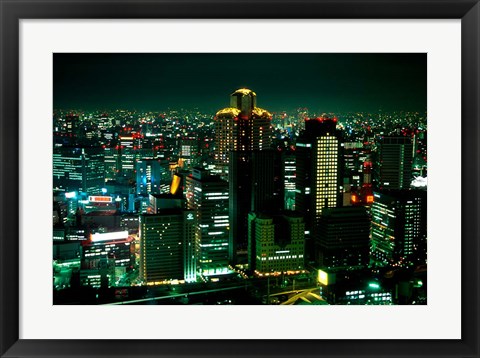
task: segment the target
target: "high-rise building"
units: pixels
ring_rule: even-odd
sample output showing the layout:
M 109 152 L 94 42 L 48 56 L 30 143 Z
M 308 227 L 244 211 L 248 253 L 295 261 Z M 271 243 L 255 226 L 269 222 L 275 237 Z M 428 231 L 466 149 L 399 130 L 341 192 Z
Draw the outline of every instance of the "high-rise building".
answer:
M 119 148 L 114 147 L 112 148 L 104 148 L 105 174 L 105 180 L 116 180 L 117 176 L 120 171 L 120 155 Z
M 161 214 L 143 215 L 140 216 L 140 226 L 139 230 L 140 242 L 140 276 L 145 283 L 151 285 L 171 282 L 176 280 L 188 282 L 195 281 L 196 264 L 195 266 L 195 224 L 194 214 L 192 211 L 177 209 L 164 209 Z
M 296 148 L 296 182 L 295 209 L 305 215 L 306 231 L 306 255 L 308 260 L 314 260 L 314 240 L 318 235 L 318 221 L 324 208 L 332 208 L 341 206 L 342 192 L 340 182 L 341 178 L 340 161 L 340 144 L 336 128 L 337 118 L 320 117 L 305 120 L 305 129 L 297 139 Z
M 208 171 L 198 168 L 193 168 L 192 174 L 186 177 L 186 188 L 187 208 L 193 210 L 195 217 L 196 253 L 198 269 L 201 275 L 206 276 L 224 274 L 230 272 L 228 268 L 229 254 L 228 246 L 229 244 L 229 230 L 228 183 L 217 176 L 209 175 Z
M 135 155 L 136 155 L 134 146 L 135 138 L 131 135 L 123 135 L 119 136 L 120 160 L 120 173 L 124 176 L 128 178 L 134 178 L 135 162 Z
M 160 193 L 161 184 L 168 184 L 170 181 L 170 175 L 168 167 L 168 162 L 164 163 L 158 159 L 144 159 L 137 161 L 135 166 L 136 170 L 136 194 L 139 195 L 156 194 Z
M 371 242 L 371 256 L 374 261 L 381 264 L 396 264 L 404 266 L 414 264 L 425 264 L 426 260 L 427 230 L 427 192 L 422 190 L 397 190 L 393 191 L 378 191 L 374 192 L 374 201 L 371 208 L 372 217 Z
M 315 243 L 317 260 L 319 266 L 325 268 L 362 267 L 368 266 L 369 260 L 370 238 L 370 219 L 366 209 L 363 207 L 345 207 L 341 208 L 324 208 L 321 216 L 319 220 L 319 232 Z
M 284 153 L 283 158 L 284 190 L 284 208 L 288 210 L 295 210 L 295 203 L 296 169 L 296 158 L 294 153 Z
M 237 254 L 247 254 L 247 217 L 249 211 L 264 210 L 266 206 L 271 205 L 278 199 L 279 205 L 283 206 L 283 187 L 280 160 L 274 159 L 279 155 L 273 152 L 263 153 L 266 149 L 270 149 L 272 136 L 271 121 L 272 115 L 267 111 L 256 106 L 256 95 L 252 90 L 241 88 L 230 95 L 230 107 L 218 111 L 215 117 L 215 158 L 218 172 L 225 178 L 228 171 L 230 222 L 230 259 L 233 263 L 237 263 Z
M 303 216 L 296 212 L 288 211 L 281 214 L 271 214 L 256 213 L 252 212 L 248 214 L 249 266 L 258 275 L 262 276 L 266 274 L 299 273 L 304 269 L 304 229 L 305 231 Z
M 390 190 L 409 189 L 412 178 L 413 145 L 411 138 L 407 136 L 396 135 L 394 136 L 385 136 L 379 141 L 378 150 L 378 159 L 375 166 L 376 182 L 376 188 L 383 190 Z
M 189 168 L 196 165 L 199 157 L 199 141 L 194 137 L 185 137 L 180 140 L 180 151 L 179 156 L 182 160 L 184 164 L 184 167 Z
M 251 196 L 250 210 L 255 212 L 283 208 L 284 199 L 284 176 L 282 158 L 281 153 L 272 149 L 265 149 L 263 150 L 255 150 L 250 153 L 250 166 L 249 170 L 251 185 L 251 189 L 250 198 Z
M 104 169 L 104 158 L 103 149 L 99 148 L 80 148 L 58 147 L 53 150 L 53 182 L 54 190 L 58 190 L 68 192 L 83 192 L 92 195 L 100 194 L 105 184 Z
M 370 157 L 370 148 L 361 141 L 357 141 L 353 142 L 349 142 L 343 143 L 342 149 L 343 163 L 343 176 L 344 180 L 348 178 L 348 183 L 354 188 L 359 188 L 363 183 L 362 170 L 362 166 L 365 161 Z
M 269 210 L 283 208 L 284 187 L 281 158 L 281 153 L 273 150 L 244 152 L 232 151 L 230 156 L 229 173 L 229 188 L 230 198 L 229 203 L 230 225 L 231 252 L 230 257 L 233 262 L 237 261 L 236 254 L 242 255 L 246 254 L 248 239 L 248 213 L 252 211 L 256 212 Z
M 225 108 L 217 112 L 215 116 L 215 149 L 214 153 L 216 166 L 218 172 L 225 176 L 228 173 L 229 157 L 229 151 L 239 151 L 262 150 L 271 146 L 271 125 L 270 123 L 272 116 L 269 112 L 256 106 L 256 93 L 248 89 L 243 88 L 237 90 L 231 94 L 230 101 L 230 107 Z

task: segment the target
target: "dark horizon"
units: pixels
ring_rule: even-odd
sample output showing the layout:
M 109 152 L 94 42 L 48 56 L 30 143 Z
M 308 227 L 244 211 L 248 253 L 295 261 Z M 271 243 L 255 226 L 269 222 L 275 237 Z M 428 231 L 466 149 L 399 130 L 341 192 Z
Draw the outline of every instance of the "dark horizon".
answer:
M 55 109 L 111 110 L 116 109 L 133 109 L 151 111 L 179 108 L 213 111 L 229 106 L 229 94 L 238 88 L 247 87 L 257 92 L 257 106 L 273 111 L 307 106 L 312 112 L 355 112 L 402 111 L 425 112 L 427 102 L 427 54 L 325 54 L 288 53 L 259 54 L 255 53 L 207 54 L 189 53 L 137 54 L 59 53 L 53 55 L 53 104 Z

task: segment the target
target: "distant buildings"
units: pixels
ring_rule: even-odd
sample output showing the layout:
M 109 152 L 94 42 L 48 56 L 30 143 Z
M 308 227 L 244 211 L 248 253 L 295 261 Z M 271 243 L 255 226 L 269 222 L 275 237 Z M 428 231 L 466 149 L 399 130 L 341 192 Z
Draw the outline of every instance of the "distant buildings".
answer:
M 143 299 L 147 292 L 166 292 L 162 288 L 128 287 L 198 282 L 181 288 L 181 293 L 196 290 L 204 281 L 209 292 L 221 287 L 233 295 L 241 291 L 254 302 L 285 303 L 291 298 L 276 290 L 299 290 L 308 287 L 309 295 L 332 304 L 386 304 L 426 302 L 427 225 L 426 220 L 426 176 L 426 129 L 404 128 L 386 136 L 399 126 L 399 121 L 383 122 L 369 115 L 352 113 L 341 118 L 323 116 L 307 119 L 307 108 L 272 113 L 258 107 L 256 93 L 243 87 L 231 93 L 229 107 L 219 110 L 212 121 L 212 114 L 175 110 L 162 113 L 141 113 L 123 111 L 113 114 L 58 115 L 54 128 L 53 179 L 54 184 L 53 207 L 54 288 L 58 298 L 69 302 L 64 296 L 82 294 L 90 295 L 89 302 L 106 303 L 122 298 Z M 298 296 L 299 303 L 308 303 L 307 296 Z M 196 300 L 192 298 L 182 297 L 182 303 Z M 416 181 L 411 185 L 413 165 Z M 311 281 L 318 272 L 318 282 Z

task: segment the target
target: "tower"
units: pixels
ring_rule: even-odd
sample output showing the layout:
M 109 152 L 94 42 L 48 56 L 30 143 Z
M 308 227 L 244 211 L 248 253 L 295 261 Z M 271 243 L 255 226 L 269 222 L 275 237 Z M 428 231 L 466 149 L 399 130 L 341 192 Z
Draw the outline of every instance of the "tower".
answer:
M 389 190 L 409 189 L 410 187 L 412 172 L 413 146 L 411 138 L 406 136 L 397 135 L 393 136 L 385 136 L 380 140 L 378 148 L 378 159 L 376 167 L 376 187 L 381 190 L 384 189 Z
M 220 174 L 225 176 L 228 172 L 229 156 L 229 151 L 239 151 L 262 150 L 271 146 L 271 127 L 270 123 L 272 116 L 269 112 L 263 109 L 256 107 L 256 93 L 248 89 L 243 88 L 237 90 L 230 95 L 230 107 L 219 110 L 216 114 L 214 119 L 215 123 L 215 149 L 214 154 L 217 170 Z
M 186 177 L 186 188 L 187 208 L 193 210 L 195 218 L 195 243 L 197 262 L 197 266 L 202 276 L 217 275 L 229 272 L 228 267 L 229 252 L 228 248 L 229 242 L 228 188 L 228 183 L 217 176 L 212 176 L 205 170 L 198 168 L 194 168 L 192 174 Z
M 275 199 L 279 196 L 277 183 L 281 182 L 281 174 L 275 182 L 275 173 L 280 167 L 275 159 L 278 155 L 273 151 L 268 153 L 264 151 L 270 148 L 272 131 L 270 123 L 272 116 L 269 112 L 256 106 L 256 94 L 252 90 L 241 88 L 232 93 L 230 97 L 230 107 L 218 111 L 215 118 L 216 140 L 215 158 L 218 172 L 225 178 L 228 172 L 229 192 L 230 236 L 229 250 L 229 258 L 233 263 L 237 263 L 237 252 L 246 256 L 247 248 L 247 215 L 252 210 L 260 210 L 267 205 L 274 205 Z
M 334 208 L 340 206 L 341 201 L 340 178 L 340 143 L 336 128 L 337 118 L 320 117 L 305 120 L 305 129 L 297 140 L 296 147 L 296 164 L 297 168 L 296 185 L 295 209 L 305 215 L 306 237 L 306 260 L 314 260 L 314 250 L 313 239 L 318 236 L 318 221 L 324 208 Z

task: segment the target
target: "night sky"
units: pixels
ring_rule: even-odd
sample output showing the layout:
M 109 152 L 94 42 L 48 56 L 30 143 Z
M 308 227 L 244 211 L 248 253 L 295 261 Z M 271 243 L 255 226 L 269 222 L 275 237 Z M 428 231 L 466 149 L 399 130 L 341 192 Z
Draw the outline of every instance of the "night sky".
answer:
M 53 61 L 54 83 L 54 109 L 110 109 L 164 110 L 168 108 L 198 108 L 204 111 L 214 111 L 229 105 L 229 94 L 238 88 L 248 87 L 257 93 L 257 105 L 271 111 L 308 107 L 312 112 L 385 111 L 426 111 L 427 79 L 427 54 L 243 54 L 54 54 Z

